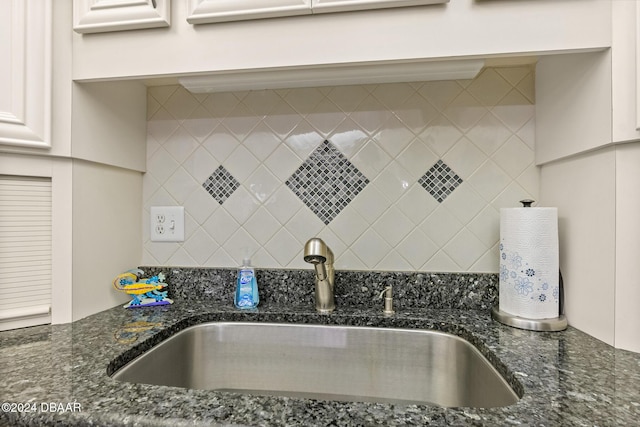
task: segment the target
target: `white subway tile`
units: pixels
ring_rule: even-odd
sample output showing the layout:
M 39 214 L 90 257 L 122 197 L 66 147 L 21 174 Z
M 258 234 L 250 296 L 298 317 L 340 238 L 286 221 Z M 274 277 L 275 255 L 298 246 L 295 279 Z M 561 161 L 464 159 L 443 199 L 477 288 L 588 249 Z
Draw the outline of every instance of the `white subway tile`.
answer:
M 264 205 L 267 210 L 282 224 L 284 224 L 300 209 L 304 207 L 303 203 L 299 200 L 291 190 L 284 185 L 281 185 L 267 201 Z
M 185 211 L 190 214 L 198 225 L 203 225 L 206 221 L 216 210 L 220 209 L 220 206 L 218 202 L 200 186 L 197 190 L 192 193 L 184 202 Z
M 380 236 L 372 229 L 367 229 L 357 241 L 351 246 L 354 253 L 369 269 L 373 269 L 389 252 L 391 250 L 391 246 Z
M 410 263 L 401 256 L 396 251 L 392 250 L 375 266 L 375 270 L 390 271 L 409 271 L 413 269 Z M 378 289 L 381 293 L 386 287 L 382 286 Z
M 192 236 L 184 242 L 183 247 L 192 259 L 196 261 L 196 265 L 203 265 L 219 246 L 202 228 L 198 228 Z
M 438 252 L 439 247 L 429 239 L 425 233 L 418 229 L 413 229 L 396 248 L 399 254 L 411 264 L 413 270 L 420 269 L 421 266 Z
M 464 180 L 468 179 L 487 158 L 485 154 L 474 145 L 470 140 L 463 136 L 455 145 L 455 146 L 444 155 L 442 159 L 454 172 Z
M 281 143 L 281 139 L 268 127 L 266 123 L 262 122 L 258 124 L 246 138 L 243 143 L 243 144 L 258 160 L 263 161 L 273 153 Z
M 302 254 L 303 244 L 294 237 L 286 229 L 281 228 L 267 243 L 264 247 L 273 258 L 282 266 L 288 265 L 297 255 Z
M 460 232 L 449 241 L 443 248 L 444 252 L 464 271 L 467 271 L 488 249 L 475 235 L 465 228 L 463 228 Z
M 426 191 L 419 184 L 414 183 L 407 191 L 397 202 L 396 205 L 415 225 L 419 224 L 427 218 L 440 204 Z
M 245 223 L 243 226 L 251 235 L 256 241 L 262 245 L 266 244 L 281 227 L 280 223 L 263 207 L 260 207 Z
M 440 247 L 442 247 L 454 237 L 464 226 L 454 215 L 449 212 L 447 208 L 441 205 L 419 225 L 419 229 L 425 233 L 430 239 Z
M 351 159 L 351 162 L 366 176 L 371 179 L 379 175 L 392 160 L 392 158 L 373 141 L 369 140 L 362 147 Z
M 300 255 L 305 241 L 318 234 L 334 249 L 338 269 L 363 269 L 497 272 L 498 208 L 519 205 L 518 200 L 539 195 L 539 170 L 534 164 L 535 134 L 534 81 L 532 67 L 487 68 L 474 80 L 406 83 L 236 92 L 193 95 L 178 86 L 152 87 L 148 90 L 147 172 L 143 179 L 143 222 L 148 228 L 148 208 L 153 205 L 185 205 L 185 243 L 150 243 L 148 229 L 143 234 L 143 259 L 146 264 L 221 267 L 236 267 L 248 250 L 259 267 L 309 268 Z M 334 218 L 327 225 L 284 184 L 326 139 L 370 181 L 356 197 Z M 324 176 L 323 161 L 346 167 L 336 152 L 322 154 L 322 161 L 315 161 L 314 176 L 300 179 L 299 184 L 311 183 L 337 206 L 348 193 L 349 176 L 357 176 L 357 172 Z M 457 187 L 447 187 L 437 200 L 420 185 L 426 172 L 440 160 L 445 171 L 450 169 L 463 180 Z M 201 186 L 220 165 L 241 185 L 221 205 Z M 320 199 L 297 189 L 307 202 Z M 431 191 L 437 191 L 437 183 L 423 183 Z M 343 191 L 332 196 L 330 186 Z
M 198 101 L 192 94 L 182 87 L 180 85 L 163 104 L 164 106 L 171 115 L 178 120 L 181 121 L 189 117 L 199 105 Z
M 223 207 L 241 226 L 259 207 L 259 203 L 250 192 L 243 187 L 240 187 L 224 202 Z
M 235 266 L 241 265 L 243 259 L 246 257 L 252 258 L 255 253 L 259 250 L 260 246 L 249 234 L 245 229 L 239 228 L 225 243 L 223 247 L 231 259 L 235 260 Z
M 207 151 L 213 155 L 216 160 L 220 163 L 224 162 L 236 148 L 240 146 L 240 143 L 221 123 L 205 140 L 202 145 Z M 211 167 L 211 172 L 213 172 L 217 166 Z
M 492 106 L 497 104 L 508 92 L 513 86 L 492 68 L 485 68 L 472 82 L 467 88 L 467 91 L 482 104 L 485 106 Z
M 492 156 L 493 160 L 504 170 L 509 174 L 512 179 L 516 179 L 526 168 L 534 163 L 534 153 L 521 139 L 514 135 Z
M 395 247 L 414 227 L 413 223 L 397 208 L 395 206 L 391 206 L 387 211 L 383 213 L 377 221 L 373 224 L 373 228 L 391 247 Z
M 281 183 L 265 166 L 259 166 L 245 181 L 245 186 L 258 202 L 264 202 L 274 193 Z
M 240 226 L 226 210 L 222 208 L 215 210 L 202 226 L 212 238 L 214 238 L 219 245 L 223 246 L 230 237 Z

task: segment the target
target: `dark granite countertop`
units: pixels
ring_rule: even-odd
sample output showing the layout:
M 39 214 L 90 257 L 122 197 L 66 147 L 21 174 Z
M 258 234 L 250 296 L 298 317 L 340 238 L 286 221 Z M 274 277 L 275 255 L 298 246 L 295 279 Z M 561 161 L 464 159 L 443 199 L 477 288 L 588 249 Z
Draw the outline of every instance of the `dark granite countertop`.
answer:
M 0 425 L 188 426 L 209 425 L 290 426 L 334 425 L 338 426 L 447 425 L 501 426 L 505 425 L 576 426 L 637 425 L 640 415 L 640 355 L 613 348 L 571 327 L 562 332 L 530 332 L 502 325 L 492 320 L 488 309 L 426 308 L 405 308 L 389 319 L 382 315 L 380 306 L 359 308 L 339 306 L 331 315 L 315 314 L 312 305 L 287 306 L 273 299 L 265 302 L 256 311 L 242 312 L 220 301 L 177 297 L 175 305 L 131 310 L 116 307 L 69 324 L 28 328 L 0 333 L 0 402 L 4 404 L 0 413 Z M 177 331 L 194 324 L 215 320 L 358 325 L 442 330 L 461 336 L 476 346 L 523 396 L 517 404 L 500 408 L 445 408 L 416 405 L 340 402 L 270 396 L 262 396 L 118 382 L 106 374 Z

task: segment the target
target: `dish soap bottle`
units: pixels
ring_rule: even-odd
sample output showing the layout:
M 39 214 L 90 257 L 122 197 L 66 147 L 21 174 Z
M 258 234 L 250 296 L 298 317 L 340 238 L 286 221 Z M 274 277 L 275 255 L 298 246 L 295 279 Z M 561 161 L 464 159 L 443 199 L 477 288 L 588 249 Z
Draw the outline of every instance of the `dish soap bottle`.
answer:
M 249 258 L 244 258 L 241 266 L 238 271 L 237 284 L 234 303 L 237 308 L 244 309 L 251 309 L 257 307 L 259 300 L 258 287 L 254 269 L 251 265 Z

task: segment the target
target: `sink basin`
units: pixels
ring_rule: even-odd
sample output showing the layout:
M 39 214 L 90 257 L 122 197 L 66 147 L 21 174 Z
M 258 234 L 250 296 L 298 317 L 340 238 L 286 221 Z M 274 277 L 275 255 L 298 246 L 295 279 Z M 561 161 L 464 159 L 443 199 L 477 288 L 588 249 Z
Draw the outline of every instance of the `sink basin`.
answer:
M 128 382 L 243 393 L 329 400 L 434 405 L 448 407 L 491 407 L 506 406 L 517 402 L 519 397 L 497 371 L 473 345 L 459 337 L 437 331 L 347 326 L 326 326 L 297 324 L 210 322 L 187 328 L 157 345 L 130 362 L 115 373 L 112 378 Z

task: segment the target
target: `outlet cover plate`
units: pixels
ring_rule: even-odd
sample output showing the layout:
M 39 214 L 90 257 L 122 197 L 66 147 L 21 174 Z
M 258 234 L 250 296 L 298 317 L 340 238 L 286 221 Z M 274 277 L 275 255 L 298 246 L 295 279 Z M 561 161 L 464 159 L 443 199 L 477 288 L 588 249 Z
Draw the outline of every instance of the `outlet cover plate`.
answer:
M 150 240 L 161 242 L 180 242 L 184 241 L 184 207 L 180 206 L 152 206 L 150 209 Z

